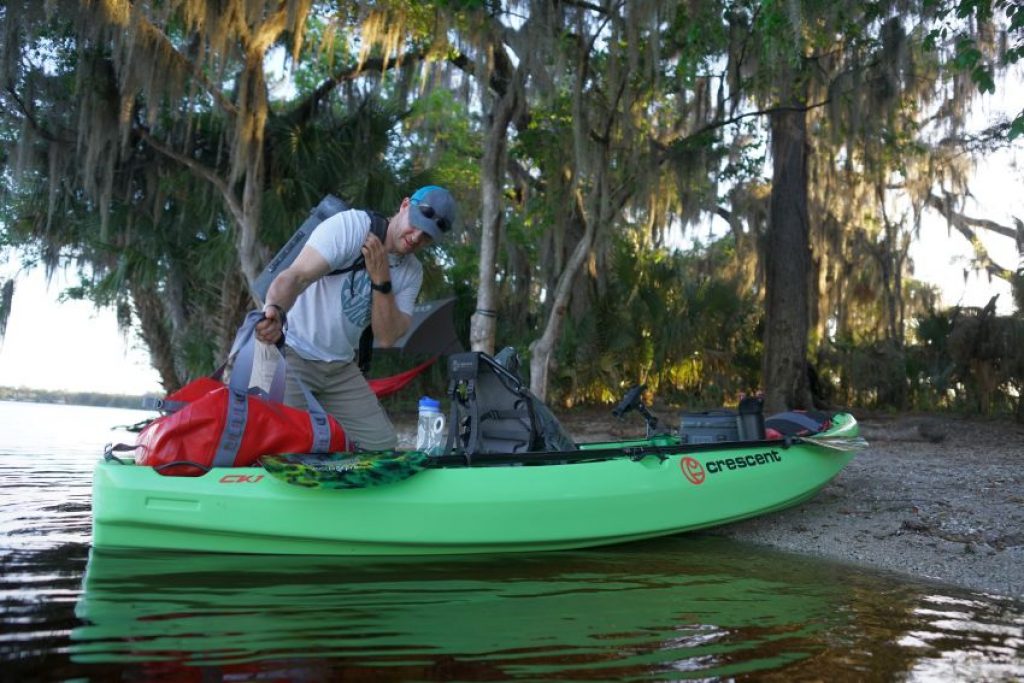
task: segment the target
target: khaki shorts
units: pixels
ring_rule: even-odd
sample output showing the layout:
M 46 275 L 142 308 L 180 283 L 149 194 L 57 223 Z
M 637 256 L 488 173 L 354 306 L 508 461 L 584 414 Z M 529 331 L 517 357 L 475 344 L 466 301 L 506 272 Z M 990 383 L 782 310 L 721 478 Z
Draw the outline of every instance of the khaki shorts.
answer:
M 355 362 L 333 362 L 308 360 L 301 357 L 289 347 L 284 347 L 288 370 L 285 394 L 285 404 L 305 410 L 307 406 L 306 399 L 294 378 L 298 377 L 322 404 L 325 410 L 337 419 L 346 432 L 349 450 L 392 450 L 398 445 L 395 428 Z

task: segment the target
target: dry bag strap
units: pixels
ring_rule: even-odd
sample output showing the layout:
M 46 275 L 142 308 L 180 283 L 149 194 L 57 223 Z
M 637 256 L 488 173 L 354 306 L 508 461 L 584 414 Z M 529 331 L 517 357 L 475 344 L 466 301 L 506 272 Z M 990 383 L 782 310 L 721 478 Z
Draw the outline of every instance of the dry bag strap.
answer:
M 313 440 L 310 453 L 327 453 L 330 449 L 331 434 L 329 421 L 325 410 L 305 384 L 296 376 L 295 380 L 305 396 L 313 432 Z
M 249 384 L 253 368 L 255 347 L 254 328 L 263 317 L 262 311 L 252 311 L 246 317 L 236 336 L 230 356 L 235 356 L 235 363 L 228 385 L 228 405 L 225 426 L 220 438 L 213 462 L 214 467 L 229 467 L 234 465 L 241 443 L 248 417 Z M 297 376 L 295 379 L 306 399 L 313 432 L 313 447 L 311 452 L 327 452 L 330 444 L 330 425 L 324 409 L 304 384 Z M 286 362 L 282 356 L 278 363 L 268 397 L 270 401 L 283 402 Z
M 248 416 L 248 390 L 253 367 L 255 346 L 254 333 L 255 325 L 264 317 L 260 311 L 253 311 L 247 315 L 235 338 L 229 357 L 235 357 L 235 363 L 228 385 L 228 404 L 225 422 L 212 463 L 214 467 L 232 467 L 240 447 Z
M 213 461 L 213 467 L 228 467 L 233 466 L 240 447 L 248 416 L 248 394 L 230 389 L 228 393 L 228 404 L 226 420 Z
M 142 397 L 141 406 L 143 409 L 163 412 L 168 414 L 173 413 L 185 407 L 189 402 L 181 401 L 169 400 L 165 398 L 149 397 Z

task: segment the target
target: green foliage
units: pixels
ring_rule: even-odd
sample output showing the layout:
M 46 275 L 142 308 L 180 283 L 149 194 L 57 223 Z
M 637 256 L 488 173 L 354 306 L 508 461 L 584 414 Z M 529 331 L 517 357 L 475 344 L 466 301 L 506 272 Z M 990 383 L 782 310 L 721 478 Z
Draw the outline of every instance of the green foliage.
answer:
M 482 154 L 480 132 L 472 127 L 473 117 L 465 104 L 456 99 L 450 90 L 434 89 L 417 97 L 408 113 L 403 120 L 404 140 L 408 150 L 408 156 L 416 164 L 422 164 L 428 160 L 431 174 L 436 181 L 448 187 L 474 187 L 477 181 L 479 160 Z M 473 215 L 468 211 L 463 211 L 463 215 Z
M 711 71 L 713 67 L 714 55 L 719 54 L 729 43 L 729 27 L 723 16 L 722 8 L 715 2 L 679 4 L 672 17 L 671 24 L 663 34 L 666 51 L 677 58 L 666 63 L 672 67 L 671 75 L 680 88 L 693 88 L 697 78 Z M 737 6 L 749 3 L 735 3 L 733 7 L 724 11 L 734 16 L 750 10 Z
M 818 350 L 816 370 L 822 385 L 822 392 L 832 401 L 839 405 L 869 407 L 875 409 L 907 409 L 908 362 L 904 349 L 891 340 L 856 342 L 844 340 L 828 341 Z
M 302 51 L 297 61 L 288 59 L 285 64 L 291 67 L 291 76 L 296 93 L 308 93 L 314 90 L 326 80 L 333 77 L 340 66 L 353 63 L 356 57 L 348 40 L 338 39 L 334 34 L 342 17 L 336 16 L 331 18 L 315 13 L 307 23 Z M 282 113 L 288 110 L 283 101 L 277 108 Z
M 925 44 L 932 49 L 939 49 L 947 40 L 952 40 L 954 53 L 952 65 L 955 69 L 967 72 L 980 93 L 994 93 L 996 88 L 995 71 L 995 62 L 1004 67 L 1017 64 L 1024 55 L 1024 10 L 1019 3 L 1011 0 L 926 0 L 925 6 L 935 13 L 937 24 L 929 30 Z M 984 34 L 992 29 L 993 24 L 997 24 L 996 28 L 1006 32 L 1005 46 L 998 55 L 986 54 Z M 1008 139 L 1013 140 L 1024 133 L 1024 110 L 1011 121 L 1006 133 Z
M 949 409 L 977 413 L 1000 413 L 1024 417 L 1021 393 L 1024 383 L 1024 319 L 996 316 L 990 311 L 954 307 L 929 311 L 916 317 L 913 340 L 901 348 L 888 341 L 849 342 L 841 341 L 829 343 L 818 351 L 818 369 L 836 404 L 880 409 L 921 410 Z
M 621 390 L 642 381 L 662 400 L 694 406 L 712 406 L 735 400 L 740 393 L 757 390 L 760 371 L 759 309 L 754 294 L 743 290 L 735 274 L 733 240 L 729 237 L 685 251 L 645 248 L 635 240 L 637 233 L 628 232 L 615 239 L 611 265 L 615 276 L 609 279 L 609 289 L 592 310 L 569 322 L 558 352 L 558 372 L 555 395 L 564 402 L 614 402 Z

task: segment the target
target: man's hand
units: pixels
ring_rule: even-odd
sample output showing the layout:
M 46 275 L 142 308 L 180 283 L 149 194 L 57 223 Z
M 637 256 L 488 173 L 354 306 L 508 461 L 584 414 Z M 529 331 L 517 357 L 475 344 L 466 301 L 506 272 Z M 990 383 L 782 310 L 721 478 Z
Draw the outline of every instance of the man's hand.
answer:
M 257 340 L 267 344 L 278 344 L 282 338 L 286 319 L 286 312 L 291 309 L 299 295 L 312 283 L 329 272 L 331 268 L 325 259 L 313 248 L 305 246 L 292 264 L 275 278 L 268 289 L 266 299 L 269 303 L 264 306 L 264 319 L 257 323 L 255 330 Z
M 255 329 L 256 338 L 261 342 L 268 344 L 277 344 L 283 335 L 283 331 L 285 315 L 282 308 L 274 304 L 266 304 L 263 311 L 264 318 L 256 324 Z
M 368 276 L 373 283 L 380 283 L 390 279 L 390 274 L 387 254 L 384 245 L 371 231 L 367 236 L 361 249 L 363 255 Z

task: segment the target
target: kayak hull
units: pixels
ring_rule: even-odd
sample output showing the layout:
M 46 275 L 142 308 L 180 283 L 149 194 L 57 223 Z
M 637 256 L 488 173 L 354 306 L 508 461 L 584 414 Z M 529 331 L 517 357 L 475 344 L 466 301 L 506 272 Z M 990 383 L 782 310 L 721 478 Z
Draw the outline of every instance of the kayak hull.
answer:
M 852 453 L 805 443 L 758 442 L 728 445 L 716 451 L 698 450 L 681 443 L 673 454 L 559 464 L 430 468 L 396 483 L 361 489 L 338 490 L 302 488 L 272 477 L 263 468 L 215 468 L 201 477 L 163 477 L 150 467 L 103 460 L 95 468 L 93 494 L 93 545 L 98 548 L 140 548 L 239 553 L 332 555 L 426 555 L 541 551 L 599 546 L 695 530 L 775 511 L 807 500 L 834 478 L 852 457 Z

